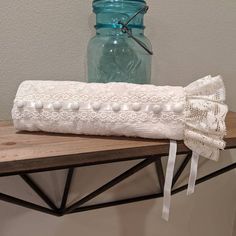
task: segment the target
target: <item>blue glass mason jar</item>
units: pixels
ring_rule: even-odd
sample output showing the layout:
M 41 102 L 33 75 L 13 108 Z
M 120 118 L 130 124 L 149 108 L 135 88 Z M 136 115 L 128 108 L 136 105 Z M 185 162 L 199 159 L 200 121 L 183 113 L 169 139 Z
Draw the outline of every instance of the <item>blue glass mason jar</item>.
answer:
M 90 41 L 88 45 L 88 53 L 87 57 L 88 61 L 88 82 L 102 82 L 100 83 L 113 82 L 126 82 L 140 84 L 146 84 L 150 83 L 151 77 L 151 44 L 147 37 L 144 36 L 144 31 L 143 18 L 148 8 L 144 0 L 93 0 L 93 9 L 96 16 L 96 34 Z

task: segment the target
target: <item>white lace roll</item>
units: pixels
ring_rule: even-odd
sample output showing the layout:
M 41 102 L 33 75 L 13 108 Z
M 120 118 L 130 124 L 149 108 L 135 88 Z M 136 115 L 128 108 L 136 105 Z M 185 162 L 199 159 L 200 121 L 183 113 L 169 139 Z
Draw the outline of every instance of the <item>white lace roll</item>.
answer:
M 185 88 L 181 87 L 128 84 L 126 83 L 110 83 L 106 84 L 86 83 L 67 81 L 26 81 L 21 84 L 16 95 L 12 112 L 12 117 L 16 130 L 41 131 L 63 133 L 102 135 L 112 135 L 158 139 L 184 140 L 185 145 L 193 151 L 189 181 L 188 194 L 193 193 L 197 175 L 198 161 L 200 155 L 213 160 L 217 160 L 219 156 L 219 149 L 223 149 L 225 145 L 223 138 L 226 132 L 225 123 L 225 119 L 228 109 L 224 103 L 225 99 L 225 91 L 223 82 L 220 76 L 214 77 L 208 76 L 192 83 Z M 166 174 L 163 204 L 163 217 L 166 221 L 169 219 L 171 191 L 177 148 L 177 143 L 171 140 L 169 157 Z
M 57 132 L 62 133 L 87 134 L 98 135 L 113 135 L 159 139 L 168 138 L 166 139 L 184 140 L 185 144 L 192 150 L 200 155 L 204 156 L 211 159 L 217 160 L 219 153 L 219 149 L 223 149 L 225 145 L 223 138 L 225 134 L 225 117 L 228 110 L 224 103 L 225 97 L 225 91 L 223 82 L 220 76 L 214 77 L 208 76 L 192 83 L 185 88 L 181 87 L 146 85 L 140 85 L 124 83 L 110 83 L 106 84 L 86 83 L 71 81 L 26 81 L 21 84 L 16 95 L 12 112 L 12 116 L 15 128 L 19 130 Z

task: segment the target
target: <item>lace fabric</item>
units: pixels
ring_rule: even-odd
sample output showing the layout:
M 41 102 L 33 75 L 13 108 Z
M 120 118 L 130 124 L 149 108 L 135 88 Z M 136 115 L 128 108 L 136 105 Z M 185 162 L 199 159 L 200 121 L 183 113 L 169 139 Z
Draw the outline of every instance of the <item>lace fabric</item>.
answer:
M 224 149 L 225 145 L 223 138 L 226 135 L 225 118 L 228 111 L 228 107 L 224 104 L 225 98 L 225 91 L 223 82 L 221 76 L 214 77 L 208 76 L 194 82 L 185 88 L 186 97 L 185 116 L 185 120 L 184 139 L 185 145 L 195 152 L 202 156 L 206 157 L 213 160 L 218 160 L 219 154 L 219 149 Z
M 223 138 L 226 132 L 225 125 L 225 117 L 228 110 L 224 103 L 225 97 L 224 85 L 220 76 L 214 77 L 208 76 L 204 78 L 196 81 L 185 88 L 181 87 L 127 84 L 129 83 L 110 83 L 106 84 L 86 83 L 71 81 L 26 81 L 21 84 L 17 93 L 12 111 L 12 117 L 14 122 L 15 128 L 19 130 L 56 132 L 61 133 L 90 134 L 97 135 L 113 135 L 159 139 L 163 138 L 179 140 L 183 140 L 188 147 L 195 152 L 210 159 L 217 160 L 219 155 L 219 149 L 223 149 L 225 145 Z
M 61 81 L 25 81 L 20 86 L 17 93 L 14 106 L 12 111 L 12 115 L 16 129 L 34 131 L 40 130 L 50 132 L 103 135 L 120 135 L 149 138 L 168 138 L 172 136 L 176 139 L 182 139 L 183 135 L 184 117 L 182 113 L 177 113 L 172 109 L 177 104 L 185 104 L 185 98 L 182 87 L 168 87 L 170 86 L 159 87 L 152 85 L 140 85 L 124 83 L 112 83 L 104 84 Z M 72 104 L 76 102 L 79 106 L 79 110 L 75 110 L 71 109 Z M 60 103 L 61 109 L 54 109 L 53 105 L 55 102 Z M 43 105 L 43 109 L 36 109 L 35 106 L 40 101 Z M 17 104 L 23 101 L 24 108 L 19 108 Z M 170 129 L 167 130 L 165 126 L 168 122 Z M 173 133 L 174 128 L 177 132 Z

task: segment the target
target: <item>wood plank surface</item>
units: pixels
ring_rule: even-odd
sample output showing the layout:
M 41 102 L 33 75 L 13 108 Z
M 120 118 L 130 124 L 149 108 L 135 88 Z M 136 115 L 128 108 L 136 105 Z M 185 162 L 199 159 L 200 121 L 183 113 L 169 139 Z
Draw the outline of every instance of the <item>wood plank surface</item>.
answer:
M 155 155 L 164 155 L 168 154 L 169 144 L 169 140 L 155 140 L 136 138 L 114 137 L 89 136 L 81 135 L 71 135 L 55 134 L 39 132 L 32 133 L 28 132 L 16 132 L 11 123 L 3 121 L 4 122 L 0 122 L 0 175 L 13 174 L 13 173 L 37 171 L 49 169 L 57 169 L 77 165 L 75 166 L 87 165 L 97 163 L 102 163 L 136 159 L 146 156 Z M 236 113 L 229 112 L 227 116 L 227 135 L 225 139 L 227 143 L 227 148 L 232 148 L 236 147 Z M 181 142 L 179 142 L 178 149 L 178 153 L 185 153 L 189 151 L 187 147 Z

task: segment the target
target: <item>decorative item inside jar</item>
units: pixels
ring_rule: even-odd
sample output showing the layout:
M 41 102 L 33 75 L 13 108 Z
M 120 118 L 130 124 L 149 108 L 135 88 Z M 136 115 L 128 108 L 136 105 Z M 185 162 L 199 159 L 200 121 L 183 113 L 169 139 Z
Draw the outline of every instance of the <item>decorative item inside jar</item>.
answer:
M 143 18 L 148 9 L 145 1 L 141 0 L 93 0 L 93 9 L 96 16 L 96 34 L 90 41 L 88 45 L 88 82 L 100 82 L 104 83 L 109 82 L 125 82 L 141 84 L 146 84 L 150 83 L 151 77 L 151 57 L 152 53 L 151 48 L 151 44 L 147 37 L 144 36 L 144 31 Z

